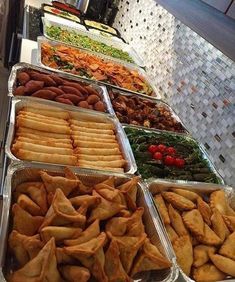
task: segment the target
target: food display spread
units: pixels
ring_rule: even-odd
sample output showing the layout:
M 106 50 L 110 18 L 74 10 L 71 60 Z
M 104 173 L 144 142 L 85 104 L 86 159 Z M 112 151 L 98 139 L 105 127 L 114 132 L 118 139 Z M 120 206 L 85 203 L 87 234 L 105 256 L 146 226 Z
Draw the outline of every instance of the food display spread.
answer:
M 62 103 L 70 105 L 74 105 L 80 107 L 99 111 L 104 112 L 106 111 L 106 106 L 102 100 L 103 98 L 101 94 L 89 85 L 75 81 L 68 80 L 64 78 L 62 78 L 55 74 L 48 74 L 39 72 L 32 69 L 28 69 L 24 70 L 18 71 L 16 79 L 16 87 L 13 93 L 16 96 L 28 96 L 41 98 Z
M 109 90 L 109 96 L 111 100 L 113 108 L 120 122 L 122 123 L 158 129 L 162 130 L 171 131 L 182 133 L 186 132 L 181 123 L 174 118 L 172 113 L 169 108 L 161 102 L 153 101 L 139 97 L 133 95 L 123 94 L 117 91 Z
M 142 218 L 146 208 L 137 205 L 139 194 L 137 187 L 138 178 L 133 178 L 121 184 L 117 185 L 113 176 L 92 185 L 89 181 L 83 182 L 69 169 L 65 167 L 65 175 L 54 175 L 42 170 L 40 172 L 38 181 L 23 182 L 16 186 L 13 193 L 13 204 L 11 210 L 11 216 L 13 220 L 12 230 L 8 240 L 10 249 L 16 260 L 16 265 L 8 280 L 12 282 L 25 281 L 79 281 L 85 282 L 91 279 L 102 282 L 109 281 L 133 281 L 133 277 L 138 277 L 140 273 L 167 269 L 171 268 L 171 263 L 151 240 L 145 230 L 145 223 Z
M 235 210 L 231 208 L 226 194 L 224 190 L 199 192 L 192 184 L 192 189 L 186 189 L 178 184 L 178 188 L 167 188 L 167 184 L 163 189 L 154 195 L 154 201 L 160 213 L 177 258 L 177 261 L 184 273 L 192 278 L 196 281 L 218 281 L 226 279 L 229 276 L 235 277 Z
M 46 12 L 48 12 L 61 17 L 74 21 L 79 23 L 81 22 L 80 18 L 75 15 L 72 14 L 68 12 L 54 7 L 49 5 L 44 5 L 43 10 Z
M 101 122 L 97 119 L 96 122 L 81 114 L 74 115 L 67 111 L 59 111 L 52 108 L 43 109 L 35 107 L 27 106 L 20 109 L 16 117 L 16 122 L 15 137 L 11 149 L 13 154 L 18 158 L 24 160 L 28 160 L 47 163 L 62 164 L 97 169 L 102 169 L 123 172 L 126 162 L 123 158 L 119 143 L 116 138 L 115 127 L 112 122 L 105 121 Z
M 64 28 L 56 26 L 51 25 L 46 27 L 46 34 L 49 38 L 79 47 L 83 48 L 100 53 L 106 55 L 119 59 L 132 63 L 134 63 L 133 59 L 132 59 L 128 53 L 128 52 L 122 50 L 98 41 L 91 38 L 85 35 L 80 34 L 78 33 L 74 30 L 67 30 Z
M 153 89 L 151 87 L 139 73 L 137 70 L 127 68 L 123 65 L 110 61 L 106 60 L 94 55 L 78 49 L 72 47 L 59 44 L 53 44 L 49 42 L 41 42 L 41 60 L 42 64 L 51 68 L 56 69 L 80 76 L 99 81 L 108 83 L 114 85 L 136 92 L 152 96 L 154 95 Z
M 186 180 L 219 183 L 219 180 L 208 164 L 208 160 L 204 159 L 202 152 L 195 141 L 192 139 L 184 136 L 176 135 L 164 132 L 158 132 L 141 130 L 136 128 L 126 127 L 125 130 L 131 145 L 137 164 L 139 171 L 144 178 L 154 177 L 159 178 L 177 179 Z

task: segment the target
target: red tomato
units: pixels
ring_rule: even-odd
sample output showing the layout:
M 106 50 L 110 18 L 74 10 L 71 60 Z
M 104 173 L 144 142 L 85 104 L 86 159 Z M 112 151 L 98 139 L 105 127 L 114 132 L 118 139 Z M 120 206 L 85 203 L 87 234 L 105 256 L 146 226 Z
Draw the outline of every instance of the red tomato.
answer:
M 60 10 L 55 9 L 54 7 L 53 9 L 51 9 L 52 12 L 56 14 L 60 14 Z
M 175 158 L 174 158 L 171 156 L 167 155 L 164 160 L 164 164 L 169 166 L 173 166 L 175 162 Z
M 161 152 L 156 152 L 155 154 L 154 152 L 153 158 L 157 160 L 162 160 L 163 156 Z
M 166 150 L 167 154 L 171 155 L 175 155 L 176 153 L 176 149 L 175 151 L 174 147 L 170 147 L 166 148 Z
M 148 151 L 153 154 L 157 151 L 157 145 L 151 145 L 148 147 Z
M 176 158 L 175 161 L 175 165 L 180 168 L 184 167 L 185 164 L 185 160 L 180 158 Z
M 165 145 L 161 144 L 160 143 L 157 147 L 157 151 L 162 152 L 160 153 L 164 153 L 167 147 Z

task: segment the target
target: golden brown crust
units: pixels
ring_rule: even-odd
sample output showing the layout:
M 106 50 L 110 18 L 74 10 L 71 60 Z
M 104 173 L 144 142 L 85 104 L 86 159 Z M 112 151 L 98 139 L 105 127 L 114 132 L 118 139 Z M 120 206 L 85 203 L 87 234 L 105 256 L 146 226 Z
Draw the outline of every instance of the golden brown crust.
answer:
M 193 271 L 193 278 L 198 282 L 207 282 L 218 281 L 222 280 L 226 278 L 226 274 L 222 272 L 214 265 L 210 263 L 207 263 L 197 268 L 194 268 Z
M 190 210 L 194 208 L 195 208 L 195 204 L 193 202 L 182 196 L 173 192 L 162 192 L 162 195 L 166 201 L 173 205 L 176 208 L 180 210 Z
M 221 247 L 219 251 L 219 255 L 220 254 L 229 258 L 233 259 L 235 262 L 235 232 L 234 232 L 230 235 L 229 235 Z
M 235 261 L 229 258 L 216 254 L 209 254 L 211 260 L 216 267 L 221 271 L 229 275 L 234 276 L 235 276 Z
M 218 245 L 222 244 L 222 241 L 210 227 L 205 223 L 204 226 L 204 235 L 196 236 L 197 240 L 202 243 L 208 245 Z
M 177 210 L 173 208 L 171 204 L 168 207 L 170 219 L 172 224 L 172 226 L 176 232 L 179 236 L 186 235 L 188 235 L 188 232 L 184 224 L 181 216 Z
M 204 222 L 200 212 L 196 209 L 194 209 L 188 212 L 184 212 L 182 217 L 183 219 L 183 221 L 187 228 L 194 234 L 200 236 L 200 235 L 203 236 L 204 232 Z
M 199 197 L 198 196 L 197 203 L 197 207 L 202 216 L 204 221 L 210 226 L 211 224 L 211 218 L 212 212 L 209 205 Z
M 170 220 L 167 208 L 164 200 L 162 196 L 160 195 L 162 194 L 158 194 L 154 196 L 154 201 L 156 205 L 163 220 L 164 224 L 170 224 Z

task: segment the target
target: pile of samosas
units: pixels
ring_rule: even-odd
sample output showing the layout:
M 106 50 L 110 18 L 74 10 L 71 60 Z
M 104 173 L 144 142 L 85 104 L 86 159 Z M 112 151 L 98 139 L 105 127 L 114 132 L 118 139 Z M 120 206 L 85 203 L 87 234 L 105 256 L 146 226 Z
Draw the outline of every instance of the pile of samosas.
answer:
M 108 178 L 104 181 L 94 185 L 83 182 L 69 169 L 65 167 L 65 176 L 52 175 L 45 171 L 40 171 L 41 181 L 20 183 L 14 190 L 13 195 L 14 203 L 12 207 L 13 221 L 13 229 L 9 236 L 9 246 L 19 265 L 19 269 L 8 276 L 8 281 L 16 282 L 21 281 L 87 281 L 91 279 L 98 281 L 133 281 L 132 277 L 138 273 L 145 271 L 165 269 L 171 267 L 171 262 L 153 245 L 145 232 L 145 228 L 142 219 L 144 208 L 136 206 L 137 189 L 138 177 L 134 177 L 123 184 L 117 186 L 115 177 Z
M 196 193 L 196 190 L 176 189 L 173 188 L 154 195 L 154 199 L 162 218 L 176 255 L 178 264 L 186 275 L 191 277 L 197 281 L 217 281 L 222 280 L 229 276 L 235 277 L 235 212 L 229 204 L 224 190 L 211 191 L 210 195 L 201 193 Z

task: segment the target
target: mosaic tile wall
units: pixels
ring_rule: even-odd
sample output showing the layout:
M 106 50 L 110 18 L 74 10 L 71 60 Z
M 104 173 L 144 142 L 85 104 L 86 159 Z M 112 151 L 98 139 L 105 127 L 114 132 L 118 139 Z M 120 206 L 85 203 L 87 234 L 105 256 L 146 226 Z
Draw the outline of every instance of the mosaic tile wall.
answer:
M 120 0 L 119 9 L 114 25 L 121 33 L 124 39 L 132 45 L 142 57 L 146 63 L 146 70 L 148 74 L 153 80 L 158 89 L 161 97 L 169 103 L 178 114 L 192 134 L 194 138 L 200 141 L 206 148 L 210 158 L 224 178 L 227 184 L 233 184 L 235 187 L 235 63 L 206 41 L 170 14 L 153 0 L 138 0 L 128 1 Z

